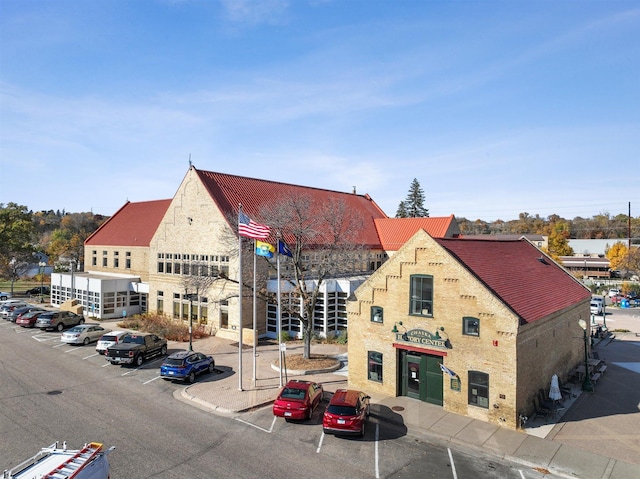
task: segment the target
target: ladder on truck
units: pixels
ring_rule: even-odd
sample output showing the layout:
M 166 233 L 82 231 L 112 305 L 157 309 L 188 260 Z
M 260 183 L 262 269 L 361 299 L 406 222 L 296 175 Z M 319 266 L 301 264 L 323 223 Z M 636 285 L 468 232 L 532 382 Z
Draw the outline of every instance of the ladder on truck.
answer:
M 103 444 L 95 442 L 90 442 L 92 443 L 85 444 L 84 447 L 71 457 L 50 472 L 41 477 L 43 479 L 71 479 L 76 477 L 80 471 L 96 457 L 102 450 Z

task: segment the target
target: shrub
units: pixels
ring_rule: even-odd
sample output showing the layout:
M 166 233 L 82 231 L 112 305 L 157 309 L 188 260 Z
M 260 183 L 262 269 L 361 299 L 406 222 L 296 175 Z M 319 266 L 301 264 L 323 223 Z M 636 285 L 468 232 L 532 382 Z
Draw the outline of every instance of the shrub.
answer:
M 291 339 L 290 335 L 288 331 L 281 331 L 280 336 L 280 342 L 282 343 L 290 341 Z
M 139 315 L 135 315 L 118 323 L 120 327 L 153 334 L 163 337 L 169 340 L 185 342 L 189 342 L 189 327 L 188 323 L 182 321 L 176 320 L 164 315 L 146 313 Z M 192 338 L 197 339 L 208 336 L 204 324 L 194 325 L 192 332 Z

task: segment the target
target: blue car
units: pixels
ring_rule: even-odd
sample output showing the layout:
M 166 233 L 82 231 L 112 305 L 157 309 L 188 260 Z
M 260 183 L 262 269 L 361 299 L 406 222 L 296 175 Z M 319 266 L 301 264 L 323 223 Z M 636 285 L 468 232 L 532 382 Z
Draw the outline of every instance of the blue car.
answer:
M 215 362 L 212 356 L 193 351 L 184 351 L 171 354 L 166 358 L 160 368 L 160 374 L 162 378 L 169 380 L 179 379 L 187 381 L 191 383 L 195 382 L 196 376 L 202 373 L 213 373 L 215 366 Z

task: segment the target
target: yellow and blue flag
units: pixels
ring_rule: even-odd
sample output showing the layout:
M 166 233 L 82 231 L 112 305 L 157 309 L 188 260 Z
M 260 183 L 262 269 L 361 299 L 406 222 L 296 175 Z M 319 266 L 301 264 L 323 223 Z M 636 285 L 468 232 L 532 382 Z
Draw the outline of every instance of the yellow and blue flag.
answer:
M 275 251 L 275 247 L 268 243 L 256 240 L 255 253 L 256 255 L 265 257 L 272 258 Z

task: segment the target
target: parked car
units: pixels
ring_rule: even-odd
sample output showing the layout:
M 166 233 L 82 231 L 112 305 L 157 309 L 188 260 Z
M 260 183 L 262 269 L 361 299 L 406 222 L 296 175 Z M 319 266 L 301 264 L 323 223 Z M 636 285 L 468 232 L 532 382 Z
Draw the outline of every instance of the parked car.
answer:
M 74 326 L 85 322 L 84 317 L 69 311 L 53 311 L 51 312 L 42 313 L 38 318 L 34 326 L 41 329 L 62 331 L 66 327 Z
M 112 346 L 119 343 L 129 332 L 117 330 L 105 334 L 97 340 L 96 350 L 99 354 L 104 355 L 107 349 Z
M 132 333 L 125 336 L 122 341 L 117 344 L 110 346 L 105 353 L 106 359 L 113 364 L 134 364 L 138 367 L 142 365 L 145 360 L 159 355 L 163 356 L 167 354 L 167 340 L 154 334 L 146 334 Z
M 12 310 L 8 315 L 6 319 L 12 322 L 16 322 L 21 315 L 32 311 L 43 310 L 43 308 L 36 306 L 30 305 L 26 305 L 28 306 L 19 307 Z
M 87 345 L 94 341 L 98 341 L 104 334 L 110 331 L 97 324 L 90 324 L 81 324 L 73 327 L 67 331 L 63 332 L 61 336 L 61 342 L 72 344 L 80 344 Z
M 590 313 L 593 315 L 601 315 L 602 313 L 602 303 L 597 301 L 591 301 L 590 304 Z
M 25 294 L 28 295 L 49 295 L 50 293 L 50 287 L 46 286 L 41 286 L 43 287 L 38 287 L 32 288 L 26 291 Z
M 22 327 L 32 328 L 35 327 L 35 324 L 39 315 L 47 311 L 45 310 L 34 310 L 23 314 L 16 319 L 16 324 Z
M 291 380 L 282 388 L 273 404 L 273 414 L 276 416 L 294 420 L 311 419 L 313 412 L 323 399 L 324 393 L 322 385 L 314 382 L 301 380 Z
M 8 299 L 12 298 L 12 294 L 8 292 L 4 292 L 0 291 L 0 301 L 4 301 Z
M 629 291 L 631 292 L 627 293 L 626 298 L 632 300 L 636 300 L 640 298 L 638 292 L 634 291 Z
M 215 362 L 213 357 L 199 352 L 191 351 L 186 351 L 182 352 L 177 352 L 172 354 L 167 357 L 160 367 L 160 375 L 165 379 L 169 380 L 176 379 L 185 380 L 191 383 L 195 382 L 196 376 L 202 373 L 213 373 L 215 366 Z
M 621 293 L 620 289 L 610 289 L 608 293 L 609 298 L 621 295 Z
M 14 301 L 16 302 L 12 302 L 4 304 L 0 307 L 0 314 L 4 319 L 8 319 L 9 315 L 13 310 L 17 308 L 21 308 L 27 306 L 27 303 L 23 301 Z
M 327 434 L 335 434 L 340 435 L 351 434 L 355 434 L 363 437 L 365 433 L 366 421 L 370 412 L 370 397 L 361 391 L 342 389 L 338 389 L 332 397 L 323 416 L 323 431 Z

